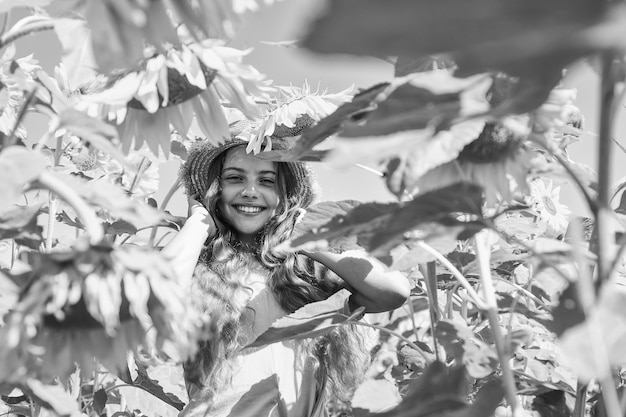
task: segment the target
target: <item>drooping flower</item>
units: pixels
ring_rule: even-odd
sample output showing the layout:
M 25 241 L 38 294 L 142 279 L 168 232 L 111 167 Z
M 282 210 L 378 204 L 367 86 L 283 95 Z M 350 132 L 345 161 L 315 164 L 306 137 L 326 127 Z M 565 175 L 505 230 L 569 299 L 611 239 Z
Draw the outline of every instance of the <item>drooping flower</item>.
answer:
M 336 93 L 329 93 L 325 90 L 321 91 L 312 91 L 309 85 L 306 81 L 302 87 L 291 86 L 278 88 L 278 95 L 269 101 L 269 105 L 258 124 L 258 128 L 245 130 L 239 137 L 249 141 L 247 152 L 259 153 L 263 146 L 267 139 L 265 150 L 271 150 L 271 136 L 283 137 L 299 135 L 301 131 L 330 114 L 341 104 L 350 100 L 352 96 L 353 87 Z
M 530 191 L 529 202 L 531 206 L 538 214 L 540 221 L 546 223 L 546 235 L 553 237 L 559 236 L 566 231 L 569 221 L 569 216 L 571 212 L 568 207 L 560 202 L 560 186 L 554 187 L 552 181 L 545 182 L 540 179 L 534 179 L 530 185 Z
M 178 348 L 183 358 L 195 353 L 197 341 L 203 332 L 205 321 L 200 309 L 196 309 L 193 297 L 178 280 L 169 261 L 156 252 L 129 246 L 117 249 L 104 245 L 51 254 L 32 253 L 31 283 L 22 289 L 18 303 L 5 318 L 6 325 L 0 329 L 3 344 L 0 348 L 0 381 L 16 382 L 32 376 L 43 379 L 67 376 L 73 372 L 76 364 L 87 374 L 95 370 L 98 362 L 110 370 L 123 369 L 126 363 L 127 353 L 142 346 L 159 348 L 167 341 Z
M 228 123 L 221 104 L 238 108 L 248 119 L 260 116 L 255 100 L 266 101 L 272 89 L 267 86 L 262 75 L 252 67 L 241 63 L 243 56 L 248 52 L 226 47 L 211 40 L 183 46 L 179 49 L 170 48 L 166 53 L 156 53 L 146 60 L 140 68 L 109 79 L 106 85 L 99 91 L 82 95 L 80 108 L 85 109 L 89 115 L 111 121 L 118 125 L 123 150 L 127 153 L 133 147 L 136 151 L 146 143 L 151 151 L 158 156 L 161 149 L 167 158 L 170 150 L 170 133 L 173 127 L 180 135 L 187 135 L 194 118 L 203 134 L 213 143 L 219 143 L 229 137 Z

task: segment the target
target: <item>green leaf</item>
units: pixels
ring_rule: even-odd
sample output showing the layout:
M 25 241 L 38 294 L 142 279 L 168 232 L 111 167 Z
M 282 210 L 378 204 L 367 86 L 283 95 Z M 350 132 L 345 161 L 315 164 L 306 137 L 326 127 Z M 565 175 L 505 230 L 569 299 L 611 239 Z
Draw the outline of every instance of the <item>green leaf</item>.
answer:
M 466 404 L 465 393 L 467 383 L 463 367 L 456 367 L 448 368 L 440 362 L 434 362 L 426 368 L 423 374 L 411 383 L 403 400 L 396 408 L 383 413 L 375 414 L 376 417 L 434 417 L 444 415 L 450 417 L 480 417 L 491 416 L 503 398 L 503 389 L 499 380 L 492 380 L 485 383 L 476 394 L 472 404 Z
M 562 68 L 579 58 L 592 53 L 621 45 L 624 37 L 624 4 L 617 4 L 609 8 L 606 3 L 589 0 L 576 1 L 564 0 L 549 1 L 533 0 L 524 1 L 504 0 L 496 4 L 489 0 L 445 0 L 436 2 L 425 0 L 394 0 L 383 2 L 372 0 L 332 0 L 324 12 L 311 26 L 303 41 L 304 47 L 318 53 L 345 53 L 378 56 L 402 56 L 419 57 L 446 52 L 464 70 L 473 73 L 500 70 L 512 75 L 539 74 Z
M 367 379 L 357 388 L 351 401 L 351 404 L 355 417 L 368 414 L 372 412 L 375 413 L 387 411 L 389 409 L 396 406 L 400 403 L 401 399 L 398 389 L 394 383 L 385 379 Z M 364 414 L 363 409 L 368 413 Z
M 24 187 L 29 183 L 37 178 L 47 165 L 47 160 L 42 154 L 32 151 L 20 146 L 11 146 L 3 149 L 0 153 L 0 178 L 3 178 L 0 182 L 0 209 L 15 203 L 22 194 Z
M 287 340 L 307 338 L 318 336 L 326 333 L 336 327 L 346 323 L 352 322 L 360 317 L 364 311 L 363 307 L 358 309 L 348 316 L 346 313 L 346 303 L 350 293 L 346 290 L 341 290 L 325 300 L 320 301 L 308 304 L 293 313 L 276 320 L 268 330 L 263 333 L 252 343 L 246 347 L 258 347 Z
M 158 380 L 151 378 L 148 372 L 148 368 L 136 360 L 137 370 L 137 377 L 133 380 L 133 385 L 139 386 L 157 398 L 169 405 L 180 411 L 184 408 L 185 404 L 173 393 L 165 392 L 163 387 Z
M 336 241 L 340 241 L 347 236 L 356 235 L 358 244 L 375 256 L 381 255 L 385 256 L 389 250 L 404 241 L 406 232 L 414 231 L 412 238 L 423 228 L 426 232 L 421 238 L 426 241 L 430 236 L 427 231 L 441 232 L 441 228 L 430 226 L 434 223 L 445 228 L 463 226 L 462 232 L 456 234 L 456 238 L 467 238 L 483 227 L 477 220 L 464 221 L 459 219 L 458 214 L 466 214 L 473 218 L 481 217 L 482 189 L 476 185 L 459 183 L 441 189 L 423 194 L 408 202 L 396 203 L 367 203 L 357 206 L 345 215 L 336 215 L 332 220 L 315 230 L 311 230 L 291 241 L 291 248 L 296 249 L 303 247 L 309 242 L 326 241 L 331 248 Z
M 102 415 L 104 413 L 106 404 L 108 397 L 107 393 L 106 392 L 103 388 L 101 388 L 94 393 L 93 400 L 93 407 L 98 416 Z
M 97 186 L 78 177 L 59 173 L 54 173 L 54 175 L 73 188 L 73 190 L 89 203 L 105 210 L 112 216 L 126 221 L 137 227 L 143 227 L 159 223 L 164 216 L 156 210 L 144 203 L 128 197 L 124 190 L 112 184 L 100 181 Z
M 435 335 L 437 339 L 444 347 L 447 353 L 456 359 L 458 364 L 462 364 L 466 367 L 468 374 L 474 378 L 483 378 L 493 373 L 498 368 L 498 357 L 491 347 L 478 338 L 470 328 L 460 323 L 448 320 L 440 320 L 437 324 Z
M 133 235 L 137 233 L 138 229 L 132 224 L 127 221 L 123 220 L 117 220 L 112 223 L 108 223 L 108 222 L 104 224 L 106 234 L 110 234 L 117 235 L 125 234 Z
M 2 0 L 0 3 L 0 13 L 4 13 L 9 11 L 13 8 L 18 7 L 42 7 L 48 5 L 52 0 Z
M 92 81 L 98 73 L 96 61 L 92 45 L 91 32 L 85 20 L 74 18 L 60 18 L 54 20 L 54 29 L 62 47 L 62 53 L 61 62 L 64 68 L 67 72 L 67 81 L 70 89 L 74 90 Z
M 370 112 L 365 115 L 364 120 L 350 123 L 346 121 L 340 134 L 343 137 L 378 136 L 386 135 L 400 131 L 423 129 L 435 120 L 441 125 L 458 116 L 461 109 L 460 92 L 447 92 L 439 94 L 425 87 L 412 85 L 408 83 L 398 87 L 394 90 Z
M 359 120 L 366 114 L 376 108 L 376 104 L 382 101 L 395 89 L 407 81 L 402 80 L 394 83 L 384 83 L 378 84 L 358 93 L 353 97 L 352 101 L 341 105 L 332 113 L 311 127 L 304 130 L 301 136 L 291 149 L 284 151 L 277 151 L 263 152 L 257 155 L 257 157 L 274 160 L 289 161 L 296 161 L 311 152 L 312 148 L 330 136 L 342 130 L 344 125 L 351 121 L 355 122 Z
M 113 157 L 122 164 L 126 164 L 126 159 L 120 150 L 112 143 L 118 136 L 117 129 L 112 125 L 102 120 L 91 117 L 86 114 L 74 109 L 69 108 L 62 111 L 59 117 L 59 127 L 66 129 L 90 144 L 94 147 Z
M 18 205 L 8 206 L 9 207 L 0 208 L 0 231 L 4 231 L 14 229 L 18 229 L 26 227 L 33 222 L 41 211 L 41 205 L 24 206 Z
M 78 405 L 60 385 L 47 385 L 35 379 L 28 379 L 23 385 L 22 390 L 26 393 L 37 403 L 44 407 L 53 411 L 60 416 L 69 416 L 79 412 Z

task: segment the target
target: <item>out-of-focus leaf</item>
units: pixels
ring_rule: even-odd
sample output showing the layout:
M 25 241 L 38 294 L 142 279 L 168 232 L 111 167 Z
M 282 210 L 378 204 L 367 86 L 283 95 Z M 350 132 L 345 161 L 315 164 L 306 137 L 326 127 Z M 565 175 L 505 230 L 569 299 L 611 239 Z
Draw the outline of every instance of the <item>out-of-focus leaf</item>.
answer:
M 461 69 L 474 73 L 490 69 L 501 70 L 512 75 L 534 75 L 561 69 L 578 58 L 601 50 L 622 46 L 626 29 L 623 3 L 609 7 L 606 3 L 589 0 L 570 1 L 566 0 L 551 1 L 531 0 L 522 3 L 512 0 L 506 0 L 495 3 L 490 0 L 447 0 L 434 2 L 425 0 L 395 0 L 384 2 L 373 0 L 334 0 L 311 26 L 303 41 L 303 46 L 316 52 L 361 54 L 374 56 L 405 55 L 417 57 L 448 52 Z
M 485 343 L 478 338 L 471 329 L 460 323 L 447 320 L 440 320 L 435 331 L 437 340 L 441 342 L 447 353 L 454 357 L 459 364 L 463 364 L 466 368 L 469 375 L 475 378 L 483 378 L 491 374 L 497 369 L 498 363 L 498 359 L 496 353 Z
M 0 13 L 4 13 L 16 7 L 41 7 L 45 6 L 50 3 L 51 0 L 2 0 L 0 3 Z
M 186 161 L 188 156 L 188 152 L 185 146 L 179 141 L 174 140 L 172 141 L 171 142 L 171 153 L 174 155 L 179 157 L 182 161 Z
M 456 65 L 450 58 L 444 55 L 429 55 L 427 56 L 413 58 L 406 56 L 402 56 L 398 57 L 394 65 L 394 76 L 399 77 L 407 75 L 411 73 L 431 71 L 435 69 L 445 69 L 452 68 Z
M 87 142 L 96 148 L 113 157 L 124 165 L 125 158 L 118 148 L 111 143 L 118 135 L 116 127 L 101 120 L 91 117 L 86 114 L 71 108 L 67 108 L 61 112 L 59 121 L 60 127 L 66 129 Z
M 0 240 L 5 239 L 14 239 L 18 245 L 23 245 L 29 248 L 37 250 L 43 239 L 43 228 L 37 224 L 37 216 L 44 212 L 39 205 L 35 206 L 10 206 L 0 210 Z
M 108 222 L 104 224 L 105 232 L 107 234 L 111 234 L 118 235 L 126 233 L 127 234 L 134 235 L 138 229 L 132 224 L 124 220 L 117 220 L 112 223 L 108 223 Z
M 356 235 L 358 244 L 374 255 L 386 256 L 388 250 L 403 242 L 406 233 L 420 228 L 420 226 L 435 223 L 448 227 L 463 227 L 463 231 L 455 236 L 460 239 L 471 236 L 483 226 L 479 222 L 472 220 L 466 222 L 458 219 L 458 214 L 467 214 L 475 219 L 481 217 L 482 189 L 476 185 L 460 183 L 424 194 L 408 202 L 383 204 L 379 203 L 368 203 L 357 206 L 345 215 L 336 216 L 329 222 L 313 231 L 308 232 L 290 242 L 292 248 L 300 248 L 311 242 L 326 241 L 331 247 L 336 239 L 342 239 L 346 236 Z M 422 236 L 425 240 L 431 236 Z
M 321 335 L 344 323 L 351 322 L 359 318 L 363 313 L 363 309 L 359 308 L 349 316 L 347 316 L 345 306 L 350 293 L 346 290 L 341 290 L 327 299 L 320 301 L 308 304 L 293 313 L 279 319 L 275 321 L 269 329 L 263 333 L 252 343 L 246 347 L 258 347 L 286 340 L 307 338 Z
M 97 74 L 97 66 L 92 45 L 91 32 L 85 20 L 72 18 L 60 18 L 54 20 L 54 29 L 61 44 L 62 48 L 62 55 L 61 62 L 68 73 L 68 77 L 67 81 L 71 90 L 73 90 L 91 81 Z
M 23 206 L 15 205 L 6 207 L 0 209 L 0 231 L 4 231 L 23 228 L 29 226 L 41 211 L 40 205 L 32 206 Z
M 366 379 L 357 389 L 351 401 L 351 404 L 355 417 L 363 415 L 363 410 L 370 412 L 377 413 L 386 411 L 391 408 L 396 406 L 401 402 L 401 397 L 394 383 L 385 379 Z
M 603 346 L 603 355 L 610 366 L 622 366 L 626 361 L 623 354 L 623 347 L 626 342 L 626 290 L 624 286 L 612 283 L 604 286 L 598 299 L 586 320 L 568 328 L 560 334 L 559 338 L 563 353 L 567 358 L 572 369 L 581 380 L 588 381 L 601 375 L 603 371 L 595 366 L 598 346 Z M 562 303 L 572 311 L 578 308 L 578 303 L 574 304 L 570 301 Z M 576 318 L 580 319 L 580 314 L 575 314 Z
M 48 409 L 52 410 L 60 416 L 67 416 L 74 415 L 74 413 L 79 414 L 78 405 L 60 385 L 47 385 L 35 379 L 28 379 L 23 385 L 22 390 L 26 393 L 37 403 Z
M 51 173 L 71 187 L 83 198 L 88 202 L 107 211 L 113 216 L 131 223 L 136 227 L 143 227 L 159 223 L 164 216 L 156 210 L 144 203 L 130 198 L 127 195 L 122 189 L 112 184 L 105 182 L 98 182 L 97 185 L 83 180 L 78 177 L 59 173 Z
M 311 152 L 312 148 L 330 136 L 342 130 L 344 124 L 348 121 L 356 121 L 362 118 L 366 114 L 376 108 L 377 103 L 381 102 L 395 89 L 406 82 L 405 80 L 400 80 L 393 83 L 384 83 L 378 84 L 356 94 L 350 102 L 340 105 L 334 112 L 303 132 L 300 138 L 293 147 L 285 151 L 273 151 L 260 153 L 256 156 L 265 159 L 288 161 L 294 161 L 299 160 L 302 156 Z
M 11 146 L 4 149 L 0 152 L 0 178 L 3 178 L 0 182 L 0 194 L 2 197 L 0 200 L 0 209 L 15 203 L 23 191 L 24 186 L 36 179 L 39 175 L 47 167 L 47 160 L 42 154 L 32 151 L 20 146 Z
M 229 412 L 229 416 L 246 417 L 269 416 L 277 409 L 277 403 L 281 395 L 279 388 L 279 383 L 277 374 L 273 374 L 252 385 L 248 391 L 240 397 Z M 208 415 L 207 410 L 207 403 L 212 401 L 214 394 L 207 390 L 200 390 L 192 398 L 180 415 L 182 417 L 198 417 Z
M 106 401 L 107 403 L 108 396 L 106 392 L 103 388 L 101 388 L 94 393 L 93 400 L 93 407 L 96 412 L 98 416 L 102 415 L 105 409 Z
M 319 203 L 307 208 L 306 213 L 296 225 L 291 237 L 293 239 L 311 231 L 315 231 L 336 216 L 341 216 L 345 215 L 361 203 L 355 200 L 341 200 L 339 201 L 328 201 Z M 334 240 L 332 250 L 340 252 L 355 249 L 364 249 L 358 245 L 356 236 L 346 236 L 342 239 Z

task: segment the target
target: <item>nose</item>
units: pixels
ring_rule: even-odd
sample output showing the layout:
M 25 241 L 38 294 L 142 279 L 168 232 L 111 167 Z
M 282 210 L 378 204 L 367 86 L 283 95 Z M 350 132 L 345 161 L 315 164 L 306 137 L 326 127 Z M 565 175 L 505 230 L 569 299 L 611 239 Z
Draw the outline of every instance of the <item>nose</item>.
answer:
M 241 193 L 242 197 L 253 198 L 257 197 L 257 190 L 254 184 L 250 184 L 245 186 Z

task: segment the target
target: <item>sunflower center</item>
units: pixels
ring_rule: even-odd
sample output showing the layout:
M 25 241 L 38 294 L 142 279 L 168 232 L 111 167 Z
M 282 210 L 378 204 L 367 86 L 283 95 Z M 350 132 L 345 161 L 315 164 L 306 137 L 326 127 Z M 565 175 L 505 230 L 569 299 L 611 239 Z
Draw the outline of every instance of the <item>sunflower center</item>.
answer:
M 550 215 L 555 215 L 557 214 L 557 210 L 552 198 L 548 197 L 549 196 L 545 196 L 542 198 L 544 206 Z
M 513 156 L 520 147 L 523 139 L 505 127 L 494 123 L 487 123 L 477 139 L 465 146 L 459 155 L 459 159 L 463 161 L 480 164 L 481 163 L 487 164 L 502 161 Z

